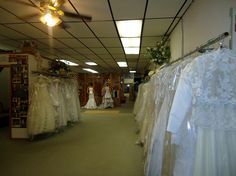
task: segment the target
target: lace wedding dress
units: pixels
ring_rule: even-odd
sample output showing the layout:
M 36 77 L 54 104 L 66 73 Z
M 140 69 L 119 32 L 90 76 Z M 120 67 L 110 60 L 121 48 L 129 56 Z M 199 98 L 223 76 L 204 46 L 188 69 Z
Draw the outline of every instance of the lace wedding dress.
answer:
M 38 81 L 32 86 L 30 103 L 29 105 L 27 123 L 27 129 L 29 136 L 32 136 L 43 133 L 52 132 L 55 130 L 56 126 L 56 122 L 55 118 L 56 116 L 56 112 L 53 105 L 53 102 L 49 93 L 49 86 L 50 80 L 47 78 L 43 76 L 39 76 Z
M 102 106 L 100 107 L 105 108 L 111 107 L 111 109 L 114 105 L 113 104 L 113 100 L 111 95 L 109 86 L 105 86 L 104 89 L 105 93 L 102 99 Z
M 170 113 L 167 130 L 171 132 L 176 146 L 176 159 L 174 165 L 173 176 L 234 176 L 236 173 L 236 121 L 236 64 L 236 54 L 227 49 L 221 49 L 210 53 L 200 56 L 186 66 L 181 75 Z

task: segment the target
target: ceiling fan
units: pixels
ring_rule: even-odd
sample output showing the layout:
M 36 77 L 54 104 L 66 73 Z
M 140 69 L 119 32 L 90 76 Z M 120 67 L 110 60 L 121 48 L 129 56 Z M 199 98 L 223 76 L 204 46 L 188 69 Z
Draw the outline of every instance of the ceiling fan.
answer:
M 12 0 L 15 2 L 20 4 L 25 5 L 36 8 L 39 10 L 39 13 L 35 13 L 27 15 L 28 16 L 21 17 L 22 19 L 26 19 L 34 17 L 39 15 L 41 17 L 39 18 L 41 22 L 51 27 L 54 26 L 59 25 L 60 23 L 60 27 L 65 28 L 69 27 L 63 22 L 61 17 L 65 16 L 75 18 L 81 19 L 85 21 L 91 21 L 92 19 L 92 17 L 88 15 L 84 15 L 76 13 L 69 12 L 65 10 L 63 6 L 66 1 L 67 0 L 38 0 L 32 1 L 34 0 L 28 0 L 28 2 L 16 0 Z

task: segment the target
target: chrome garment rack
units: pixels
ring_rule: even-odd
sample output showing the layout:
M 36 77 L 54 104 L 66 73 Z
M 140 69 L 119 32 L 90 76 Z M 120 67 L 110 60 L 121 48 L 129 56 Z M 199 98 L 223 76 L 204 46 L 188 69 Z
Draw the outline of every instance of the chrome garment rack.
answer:
M 161 67 L 159 68 L 161 69 L 172 64 L 184 59 L 196 52 L 198 52 L 202 53 L 207 50 L 206 48 L 214 44 L 219 41 L 220 41 L 230 36 L 228 32 L 225 32 L 221 34 L 215 38 L 209 40 L 204 44 L 198 47 L 194 50 L 177 59 L 165 65 L 164 65 Z

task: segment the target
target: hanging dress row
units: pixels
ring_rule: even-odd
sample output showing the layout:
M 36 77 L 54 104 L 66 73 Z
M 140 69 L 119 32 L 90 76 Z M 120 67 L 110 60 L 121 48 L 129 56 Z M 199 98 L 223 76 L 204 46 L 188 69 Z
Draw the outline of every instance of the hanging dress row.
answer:
M 31 90 L 30 99 L 30 103 L 28 111 L 27 126 L 28 135 L 32 136 L 44 133 L 54 132 L 68 125 L 68 123 L 73 123 L 79 121 L 80 117 L 80 103 L 78 95 L 78 85 L 76 80 L 72 79 L 57 78 L 53 78 L 47 77 L 41 75 L 37 77 L 37 81 L 33 85 Z
M 145 175 L 148 176 L 212 176 L 234 176 L 236 172 L 236 115 L 236 83 L 235 79 L 236 75 L 236 54 L 228 49 L 218 49 L 218 50 L 193 58 L 186 59 L 185 61 L 163 68 L 159 72 L 152 76 L 149 82 L 144 84 L 150 84 L 146 88 L 147 95 L 137 99 L 136 105 L 143 104 L 140 102 L 145 102 L 146 106 L 139 111 L 136 110 L 136 118 L 140 127 L 139 142 L 144 145 L 145 167 Z M 148 101 L 153 106 L 147 107 Z

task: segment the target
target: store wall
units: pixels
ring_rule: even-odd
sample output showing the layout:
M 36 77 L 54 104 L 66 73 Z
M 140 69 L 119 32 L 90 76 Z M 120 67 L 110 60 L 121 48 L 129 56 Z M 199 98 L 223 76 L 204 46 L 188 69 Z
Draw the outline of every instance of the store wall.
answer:
M 236 0 L 195 0 L 183 18 L 182 24 L 180 23 L 174 31 L 171 36 L 171 44 L 172 58 L 178 58 L 183 48 L 183 53 L 187 53 L 203 43 L 204 43 L 210 39 L 215 37 L 224 32 L 230 32 L 231 28 L 231 24 L 230 9 L 232 8 L 236 8 Z M 180 41 L 182 36 L 181 24 L 183 28 L 183 46 Z M 224 45 L 229 45 L 229 39 L 224 41 Z
M 182 27 L 182 20 L 175 29 L 172 34 L 170 42 L 171 56 L 172 60 L 174 60 L 182 56 L 183 55 L 182 50 L 183 41 L 182 36 L 183 38 Z

